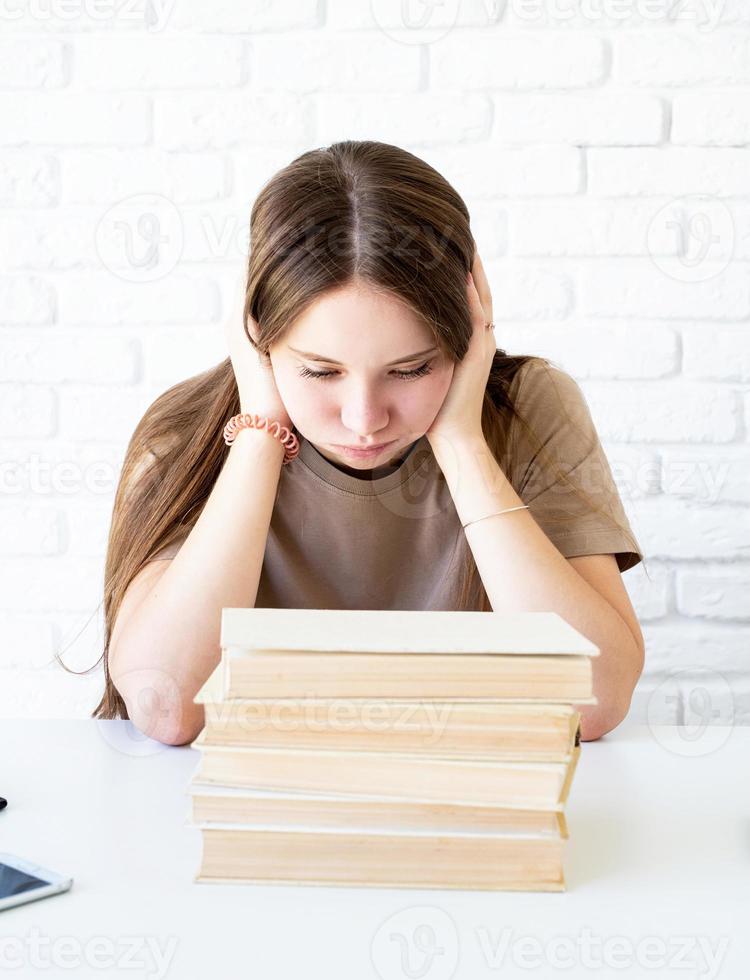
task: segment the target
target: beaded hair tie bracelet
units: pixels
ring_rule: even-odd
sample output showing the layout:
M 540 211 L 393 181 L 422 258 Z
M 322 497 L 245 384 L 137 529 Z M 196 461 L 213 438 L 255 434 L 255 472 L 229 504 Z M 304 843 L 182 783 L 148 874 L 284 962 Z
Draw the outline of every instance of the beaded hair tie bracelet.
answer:
M 300 446 L 297 436 L 287 427 L 282 425 L 276 420 L 250 413 L 239 413 L 231 418 L 225 425 L 223 435 L 226 444 L 231 445 L 239 431 L 244 428 L 265 429 L 269 434 L 278 439 L 285 447 L 285 453 L 282 465 L 286 465 L 298 456 Z

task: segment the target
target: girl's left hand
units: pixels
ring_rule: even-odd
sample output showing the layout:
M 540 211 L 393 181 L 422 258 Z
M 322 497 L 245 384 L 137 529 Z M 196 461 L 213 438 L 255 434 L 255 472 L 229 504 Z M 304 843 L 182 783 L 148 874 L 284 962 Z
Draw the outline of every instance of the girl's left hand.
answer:
M 429 440 L 445 438 L 452 440 L 460 437 L 482 435 L 481 418 L 484 395 L 490 370 L 497 348 L 495 333 L 492 325 L 492 301 L 489 287 L 479 255 L 475 252 L 471 275 L 467 275 L 467 293 L 470 314 L 473 326 L 472 338 L 467 352 L 462 361 L 457 362 L 448 392 L 434 421 L 425 434 Z

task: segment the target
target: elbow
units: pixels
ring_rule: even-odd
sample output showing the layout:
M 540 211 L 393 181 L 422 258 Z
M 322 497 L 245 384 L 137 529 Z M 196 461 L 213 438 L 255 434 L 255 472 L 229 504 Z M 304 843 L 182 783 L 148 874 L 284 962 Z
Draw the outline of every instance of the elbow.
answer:
M 204 707 L 188 699 L 175 680 L 163 671 L 151 668 L 117 669 L 113 666 L 110 671 L 112 681 L 125 703 L 129 718 L 134 726 L 143 734 L 166 745 L 178 746 L 192 743 L 204 726 Z
M 126 699 L 129 715 L 134 725 L 145 735 L 169 746 L 182 746 L 191 744 L 198 736 L 204 727 L 204 714 L 202 705 L 191 705 L 177 712 L 171 712 L 165 717 L 155 720 L 150 714 L 133 715 L 129 705 Z
M 159 739 L 164 745 L 177 746 L 190 745 L 199 735 L 203 727 L 202 721 L 201 724 L 164 731 Z
M 596 741 L 618 726 L 627 713 L 627 708 L 624 713 L 615 712 L 610 709 L 600 710 L 598 705 L 593 707 L 591 712 L 581 711 L 581 741 Z
M 621 680 L 617 689 L 603 694 L 597 693 L 598 704 L 580 707 L 581 717 L 581 741 L 595 741 L 615 729 L 628 716 L 635 687 L 643 669 L 645 658 L 645 650 L 642 640 L 635 644 L 634 652 L 628 659 L 628 672 Z

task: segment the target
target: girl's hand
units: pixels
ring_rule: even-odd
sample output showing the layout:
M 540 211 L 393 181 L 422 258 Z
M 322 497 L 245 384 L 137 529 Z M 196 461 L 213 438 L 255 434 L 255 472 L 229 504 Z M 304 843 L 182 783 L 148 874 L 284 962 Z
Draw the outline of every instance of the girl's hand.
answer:
M 479 255 L 476 251 L 471 272 L 467 277 L 467 296 L 473 328 L 472 338 L 467 352 L 462 361 L 456 364 L 448 393 L 435 419 L 426 434 L 432 445 L 439 439 L 446 439 L 450 442 L 457 438 L 482 436 L 481 417 L 484 395 L 490 370 L 497 348 L 492 319 L 492 301 L 489 287 Z
M 240 398 L 240 411 L 265 416 L 292 430 L 292 423 L 277 388 L 270 359 L 262 357 L 253 346 L 245 331 L 243 321 L 247 279 L 244 266 L 237 280 L 231 310 L 223 326 Z M 258 324 L 252 317 L 248 319 L 248 329 L 254 341 L 258 340 Z

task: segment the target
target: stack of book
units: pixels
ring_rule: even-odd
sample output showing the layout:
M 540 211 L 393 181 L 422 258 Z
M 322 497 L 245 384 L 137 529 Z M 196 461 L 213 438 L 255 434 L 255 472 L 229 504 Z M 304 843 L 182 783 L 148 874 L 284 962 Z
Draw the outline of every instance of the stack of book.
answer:
M 594 704 L 591 660 L 600 651 L 555 613 L 531 612 L 508 614 L 479 612 L 224 608 L 221 615 L 221 662 L 194 699 L 205 708 L 205 727 L 192 744 L 201 754 L 190 784 L 190 822 L 202 830 L 202 859 L 195 881 L 541 890 L 564 890 L 563 851 L 568 832 L 563 812 L 580 752 L 579 705 Z

